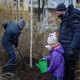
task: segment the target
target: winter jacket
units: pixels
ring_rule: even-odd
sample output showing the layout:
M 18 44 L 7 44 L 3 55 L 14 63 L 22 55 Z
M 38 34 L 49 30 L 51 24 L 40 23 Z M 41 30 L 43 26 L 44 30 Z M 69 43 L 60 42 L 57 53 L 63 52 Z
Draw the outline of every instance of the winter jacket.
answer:
M 20 34 L 21 30 L 18 24 L 13 22 L 9 22 L 7 25 L 7 27 L 4 33 L 2 40 L 2 44 L 5 45 L 9 46 L 10 45 L 14 44 L 16 48 L 18 45 L 18 38 Z
M 63 55 L 64 51 L 62 46 L 59 46 L 55 48 L 50 51 L 50 56 L 47 56 L 43 57 L 50 61 L 50 64 L 47 70 L 47 73 L 51 73 L 56 76 L 56 77 L 61 78 L 64 76 L 64 64 L 65 64 Z
M 70 5 L 67 9 L 65 14 L 60 25 L 60 29 L 59 30 L 60 34 L 59 37 L 59 41 L 63 47 L 64 48 L 64 52 L 65 54 L 64 55 L 65 59 L 70 60 L 77 60 L 79 58 L 79 54 L 80 50 L 79 52 L 80 48 L 80 18 L 79 17 L 80 11 L 73 7 L 73 5 Z M 73 54 L 74 52 L 74 57 L 72 58 L 70 58 L 70 50 L 74 50 L 74 51 Z

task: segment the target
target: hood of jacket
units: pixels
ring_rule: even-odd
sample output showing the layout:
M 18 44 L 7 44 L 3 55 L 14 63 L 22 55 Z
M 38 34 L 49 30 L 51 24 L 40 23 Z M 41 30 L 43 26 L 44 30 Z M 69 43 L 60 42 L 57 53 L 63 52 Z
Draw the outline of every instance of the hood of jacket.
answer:
M 78 9 L 74 8 L 73 4 L 71 4 L 67 9 L 68 13 L 71 14 L 75 14 L 73 13 L 78 14 L 80 15 L 80 11 Z
M 62 46 L 60 45 L 54 48 L 50 51 L 50 55 L 53 51 L 56 51 L 62 54 L 64 54 L 64 50 Z

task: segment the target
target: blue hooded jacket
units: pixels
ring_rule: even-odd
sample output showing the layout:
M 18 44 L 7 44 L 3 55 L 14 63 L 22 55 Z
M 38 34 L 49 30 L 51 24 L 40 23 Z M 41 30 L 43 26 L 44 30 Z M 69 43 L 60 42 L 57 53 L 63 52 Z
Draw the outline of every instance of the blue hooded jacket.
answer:
M 50 61 L 50 64 L 47 70 L 47 73 L 51 73 L 56 76 L 56 77 L 61 78 L 64 76 L 64 67 L 65 63 L 63 55 L 64 51 L 62 46 L 57 47 L 59 48 L 55 48 L 50 51 L 50 56 L 47 56 L 43 57 Z
M 5 31 L 2 39 L 2 44 L 4 45 L 8 45 L 6 46 L 14 44 L 17 48 L 18 44 L 18 38 L 21 32 L 21 30 L 18 24 L 13 22 L 9 22 L 7 25 L 7 27 Z

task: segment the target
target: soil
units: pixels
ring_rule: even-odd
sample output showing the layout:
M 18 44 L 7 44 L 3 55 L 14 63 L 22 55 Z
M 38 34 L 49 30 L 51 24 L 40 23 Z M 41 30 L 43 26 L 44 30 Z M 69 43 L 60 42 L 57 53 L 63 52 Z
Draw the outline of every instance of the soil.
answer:
M 40 70 L 38 69 L 38 67 L 35 65 L 40 60 L 37 60 L 37 59 L 33 58 L 33 67 L 31 69 L 29 63 L 31 62 L 29 61 L 31 59 L 27 58 L 25 60 L 26 61 L 26 65 L 24 65 L 22 61 L 20 61 L 18 62 L 18 59 L 16 63 L 18 64 L 13 67 L 13 71 L 16 74 L 16 76 L 18 76 L 19 79 L 17 79 L 17 80 L 51 80 L 51 74 L 46 74 L 45 72 L 44 74 L 41 74 Z M 77 66 L 76 66 L 76 72 L 75 72 L 76 79 L 75 80 L 80 80 L 80 66 L 79 66 L 80 65 L 80 61 L 76 64 Z M 5 67 L 3 68 L 4 71 L 3 72 L 5 72 L 6 70 L 5 70 L 6 68 Z M 10 79 L 6 79 L 6 80 L 10 80 Z M 0 80 L 2 80 L 1 78 Z M 5 79 L 2 79 L 5 80 Z M 12 79 L 11 79 L 12 80 Z M 15 80 L 16 80 L 16 79 Z
M 19 73 L 23 73 L 18 77 L 22 80 L 50 80 L 49 77 L 50 79 L 49 75 L 45 74 L 40 74 L 39 70 L 38 69 L 33 67 L 34 68 L 29 68 L 28 66 L 24 72 L 23 70 Z M 22 76 L 21 77 L 21 75 L 22 75 Z
M 35 64 L 39 61 L 37 59 L 33 59 L 33 67 L 31 69 L 29 63 L 29 59 L 27 59 L 29 58 L 25 59 L 26 63 L 26 65 L 20 64 L 23 62 L 21 62 L 14 66 L 13 71 L 20 79 L 21 80 L 51 80 L 51 75 L 44 73 L 46 74 L 41 74 L 40 71 L 36 65 Z M 4 72 L 5 70 L 7 68 L 4 68 Z

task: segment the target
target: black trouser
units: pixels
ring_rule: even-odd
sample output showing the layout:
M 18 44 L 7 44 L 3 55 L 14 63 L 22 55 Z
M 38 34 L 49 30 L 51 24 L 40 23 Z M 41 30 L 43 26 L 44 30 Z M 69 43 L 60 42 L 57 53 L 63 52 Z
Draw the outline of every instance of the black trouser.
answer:
M 75 74 L 74 76 L 75 70 L 75 65 L 76 61 L 74 60 L 65 60 L 65 71 L 64 80 L 75 80 Z

